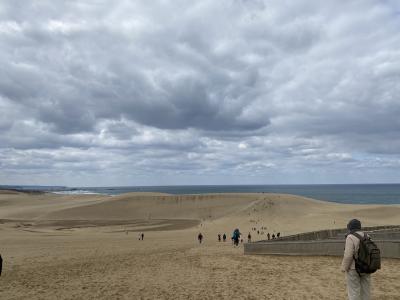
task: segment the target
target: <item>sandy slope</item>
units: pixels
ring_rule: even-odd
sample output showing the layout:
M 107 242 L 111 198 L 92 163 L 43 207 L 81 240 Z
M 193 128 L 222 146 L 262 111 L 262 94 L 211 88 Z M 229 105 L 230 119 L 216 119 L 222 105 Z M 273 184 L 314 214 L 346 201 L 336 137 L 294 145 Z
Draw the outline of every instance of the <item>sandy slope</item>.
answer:
M 220 243 L 216 240 L 217 233 L 230 233 L 237 226 L 246 234 L 251 231 L 253 235 L 253 240 L 264 239 L 267 231 L 287 234 L 320 229 L 343 227 L 349 219 L 356 216 L 366 225 L 400 224 L 400 206 L 345 205 L 318 201 L 290 195 L 264 194 L 226 194 L 173 196 L 162 194 L 127 194 L 114 197 L 88 195 L 84 196 L 30 195 L 19 193 L 0 193 L 0 251 L 5 261 L 3 275 L 0 279 L 0 299 L 219 299 L 345 299 L 344 275 L 339 271 L 340 258 L 324 257 L 301 257 L 243 256 L 243 247 L 233 248 L 230 242 Z M 374 299 L 400 299 L 400 260 L 385 260 L 381 271 L 374 276 Z M 200 230 L 205 236 L 205 242 L 199 245 L 195 239 Z M 138 232 L 145 232 L 145 241 L 138 241 Z M 251 227 L 257 227 L 264 235 L 252 231 Z

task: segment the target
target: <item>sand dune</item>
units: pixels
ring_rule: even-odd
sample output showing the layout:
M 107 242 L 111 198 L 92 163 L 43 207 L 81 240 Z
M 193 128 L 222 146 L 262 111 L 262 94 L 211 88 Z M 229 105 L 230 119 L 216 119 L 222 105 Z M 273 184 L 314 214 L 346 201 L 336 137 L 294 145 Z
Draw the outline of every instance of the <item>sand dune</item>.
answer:
M 40 218 L 40 216 L 54 211 L 58 211 L 67 208 L 85 205 L 91 203 L 93 203 L 110 198 L 102 195 L 59 195 L 47 193 L 42 193 L 34 194 L 17 192 L 9 193 L 3 190 L 4 191 L 0 191 L 0 218 L 7 219 L 33 219 Z
M 131 225 L 127 230 L 146 230 L 157 227 L 160 231 L 163 226 L 154 224 L 168 224 L 165 220 L 170 220 L 170 228 L 189 228 L 198 224 L 224 231 L 229 231 L 234 227 L 240 227 L 247 231 L 253 227 L 265 227 L 272 232 L 280 232 L 284 235 L 306 231 L 343 227 L 350 218 L 357 217 L 363 220 L 364 224 L 369 226 L 399 224 L 400 205 L 349 205 L 320 201 L 292 195 L 272 194 L 218 194 L 196 195 L 172 195 L 157 193 L 130 193 L 112 197 L 103 195 L 58 195 L 52 194 L 30 195 L 23 193 L 10 194 L 4 193 L 0 195 L 0 218 L 5 219 L 31 221 L 31 226 L 41 227 L 50 226 L 54 228 L 77 228 L 101 226 Z M 134 226 L 139 219 L 142 224 L 147 224 L 149 228 L 145 226 Z
M 48 219 L 68 219 L 72 218 L 85 219 L 176 219 L 183 218 L 187 219 L 214 220 L 224 216 L 239 212 L 245 207 L 258 199 L 257 195 L 245 195 L 241 196 L 235 195 L 189 195 L 185 196 L 157 195 L 136 195 L 135 193 L 114 197 L 108 200 L 98 203 L 61 210 L 53 212 L 41 217 Z
M 268 194 L 239 194 L 173 195 L 150 193 L 131 193 L 113 197 L 97 195 L 72 196 L 48 194 L 29 194 L 13 192 L 0 192 L 0 251 L 5 261 L 3 275 L 0 279 L 0 293 L 1 299 L 140 299 L 345 299 L 345 285 L 343 275 L 339 270 L 340 258 L 316 257 L 298 259 L 294 257 L 244 256 L 242 247 L 233 248 L 230 242 L 220 243 L 216 240 L 217 233 L 229 233 L 238 226 L 245 235 L 252 231 L 253 240 L 265 239 L 267 231 L 273 233 L 280 232 L 285 235 L 313 230 L 344 227 L 350 218 L 359 217 L 365 225 L 387 225 L 400 224 L 400 205 L 346 205 L 326 202 L 290 195 Z M 373 293 L 376 299 L 398 299 L 400 264 L 399 260 L 385 260 L 383 269 L 374 276 L 375 282 Z M 204 244 L 199 245 L 195 239 L 200 230 L 205 236 Z M 145 240 L 139 242 L 137 232 L 145 232 Z M 260 235 L 251 230 L 253 226 L 260 230 Z

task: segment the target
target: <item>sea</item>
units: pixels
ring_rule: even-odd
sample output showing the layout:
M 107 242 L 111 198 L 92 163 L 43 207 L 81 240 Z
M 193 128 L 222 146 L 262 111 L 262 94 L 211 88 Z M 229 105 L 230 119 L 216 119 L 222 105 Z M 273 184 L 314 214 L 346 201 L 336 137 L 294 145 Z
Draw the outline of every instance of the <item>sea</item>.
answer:
M 117 195 L 130 192 L 158 192 L 178 195 L 185 194 L 227 193 L 273 193 L 290 194 L 302 196 L 320 200 L 340 203 L 357 204 L 400 204 L 400 184 L 309 184 L 305 185 L 300 184 L 296 185 L 205 185 L 161 186 L 132 186 L 110 187 L 80 187 L 50 186 L 0 185 L 0 189 L 15 189 L 19 190 L 47 192 L 59 194 L 94 194 Z

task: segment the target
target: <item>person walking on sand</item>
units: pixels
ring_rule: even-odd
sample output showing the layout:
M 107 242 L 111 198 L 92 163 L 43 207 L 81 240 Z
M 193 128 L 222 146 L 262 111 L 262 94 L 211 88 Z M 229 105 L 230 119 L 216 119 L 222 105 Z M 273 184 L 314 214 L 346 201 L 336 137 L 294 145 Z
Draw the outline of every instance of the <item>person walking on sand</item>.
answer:
M 141 239 L 143 242 L 144 238 L 144 233 L 141 233 Z
M 241 234 L 239 230 L 240 229 L 235 229 L 232 236 L 232 239 L 234 246 L 238 246 L 239 245 L 239 241 Z
M 268 231 L 267 235 L 267 239 L 270 240 L 270 233 Z
M 218 242 L 221 242 L 221 234 L 218 234 Z
M 201 245 L 203 238 L 203 237 L 202 233 L 199 233 L 198 236 L 198 240 Z
M 348 297 L 349 300 L 370 300 L 370 274 L 358 274 L 355 267 L 355 260 L 358 256 L 358 252 L 360 244 L 360 240 L 353 234 L 357 234 L 362 237 L 365 233 L 361 229 L 361 222 L 356 219 L 351 219 L 347 225 L 348 233 L 346 237 L 345 247 L 344 254 L 341 266 L 341 271 L 345 272 L 346 278 Z
M 226 242 L 226 239 L 227 237 L 225 233 L 223 235 L 223 242 Z
M 251 235 L 249 231 L 248 236 L 248 243 L 252 242 L 251 241 Z

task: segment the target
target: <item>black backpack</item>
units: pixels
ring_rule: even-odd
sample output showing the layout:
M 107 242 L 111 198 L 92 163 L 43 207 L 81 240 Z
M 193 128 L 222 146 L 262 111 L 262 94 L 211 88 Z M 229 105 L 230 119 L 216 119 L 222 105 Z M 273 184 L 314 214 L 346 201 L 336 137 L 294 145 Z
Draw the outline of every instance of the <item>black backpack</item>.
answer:
M 351 233 L 355 236 L 360 240 L 357 260 L 354 256 L 355 263 L 355 267 L 358 274 L 370 274 L 375 272 L 381 268 L 381 259 L 380 250 L 367 234 L 364 233 L 364 236 L 362 236 L 357 233 Z

